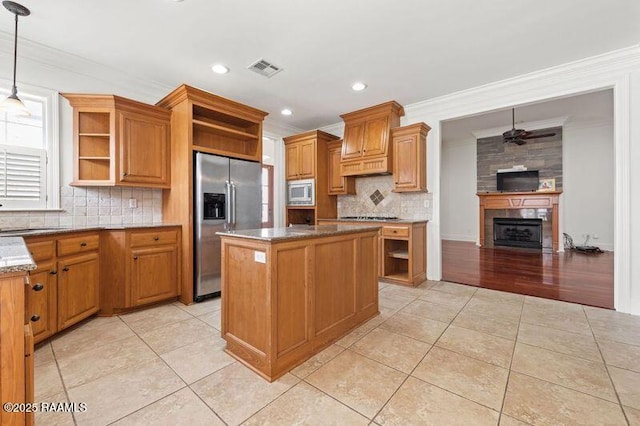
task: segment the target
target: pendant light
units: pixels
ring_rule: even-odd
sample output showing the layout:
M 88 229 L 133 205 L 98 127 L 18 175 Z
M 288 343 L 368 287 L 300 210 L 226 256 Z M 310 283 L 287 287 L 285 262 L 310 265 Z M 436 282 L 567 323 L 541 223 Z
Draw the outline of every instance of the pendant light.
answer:
M 16 77 L 17 49 L 18 21 L 18 16 L 28 16 L 30 13 L 29 9 L 17 3 L 10 1 L 3 1 L 2 3 L 5 8 L 13 14 L 15 15 L 15 26 L 14 49 L 13 76 L 13 85 L 10 95 L 0 103 L 0 111 L 7 112 L 16 115 L 31 115 L 28 109 L 22 101 L 17 97 Z

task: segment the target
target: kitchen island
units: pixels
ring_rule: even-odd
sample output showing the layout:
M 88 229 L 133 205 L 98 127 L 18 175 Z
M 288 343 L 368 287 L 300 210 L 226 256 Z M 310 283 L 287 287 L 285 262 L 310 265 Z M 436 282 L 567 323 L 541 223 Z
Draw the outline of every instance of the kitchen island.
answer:
M 326 225 L 319 226 L 261 229 L 220 232 L 222 249 L 222 337 L 226 340 L 228 353 L 269 381 L 273 381 L 378 313 L 377 270 L 379 226 Z

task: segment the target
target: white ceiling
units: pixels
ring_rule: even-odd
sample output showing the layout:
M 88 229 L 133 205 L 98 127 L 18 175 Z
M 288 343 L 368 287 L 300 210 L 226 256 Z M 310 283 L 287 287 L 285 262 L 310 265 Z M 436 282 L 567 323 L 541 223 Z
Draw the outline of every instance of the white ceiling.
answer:
M 446 0 L 331 0 L 315 1 L 293 0 L 125 0 L 96 1 L 66 0 L 47 1 L 21 0 L 33 14 L 20 22 L 20 37 L 111 66 L 134 75 L 172 87 L 184 82 L 268 111 L 273 119 L 305 130 L 338 122 L 340 114 L 392 99 L 404 105 L 640 43 L 640 1 L 636 0 Z M 269 80 L 244 68 L 262 57 L 283 67 L 284 71 Z M 13 16 L 2 9 L 0 16 L 0 31 L 12 34 Z M 209 66 L 220 61 L 231 67 L 231 72 L 223 76 L 213 74 Z M 366 81 L 370 88 L 358 94 L 349 87 L 356 80 Z M 295 111 L 289 118 L 278 113 L 285 106 Z
M 525 126 L 525 130 L 534 130 L 541 127 L 532 128 L 526 125 L 566 117 L 565 125 L 580 124 L 600 124 L 604 122 L 613 122 L 613 91 L 611 89 L 526 105 L 515 106 L 515 120 L 517 129 Z M 492 135 L 498 135 L 512 127 L 511 108 L 459 119 L 447 121 L 442 124 L 442 142 L 456 141 L 470 139 L 475 139 L 474 132 L 489 130 L 497 130 Z

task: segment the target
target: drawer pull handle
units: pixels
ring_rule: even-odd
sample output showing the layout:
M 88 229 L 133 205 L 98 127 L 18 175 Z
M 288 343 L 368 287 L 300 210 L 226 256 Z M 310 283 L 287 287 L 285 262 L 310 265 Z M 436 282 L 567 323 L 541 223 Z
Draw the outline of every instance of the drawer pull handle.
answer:
M 32 322 L 36 322 L 40 320 L 40 316 L 36 314 L 34 315 L 30 318 Z
M 65 272 L 69 271 L 69 268 L 68 267 L 64 267 L 63 270 L 63 272 Z
M 33 291 L 39 292 L 40 291 L 45 287 L 40 283 L 37 283 L 32 287 Z
M 159 236 L 155 236 L 154 239 L 156 241 L 160 240 L 159 239 Z
M 52 275 L 57 275 L 58 271 L 57 273 L 57 270 L 53 270 L 49 273 Z
M 85 242 L 81 242 L 80 245 L 82 247 L 86 247 L 87 245 L 87 243 Z
M 128 176 L 128 173 L 127 172 L 123 172 L 122 176 L 123 174 L 123 178 L 124 177 Z
M 138 260 L 138 256 L 134 256 L 133 258 L 134 260 Z

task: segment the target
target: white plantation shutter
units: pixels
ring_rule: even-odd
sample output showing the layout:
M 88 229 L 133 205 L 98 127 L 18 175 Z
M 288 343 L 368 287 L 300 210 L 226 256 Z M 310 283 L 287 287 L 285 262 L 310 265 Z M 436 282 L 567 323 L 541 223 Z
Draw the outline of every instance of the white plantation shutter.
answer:
M 0 145 L 0 203 L 4 207 L 21 209 L 40 208 L 46 207 L 46 150 L 5 145 Z

